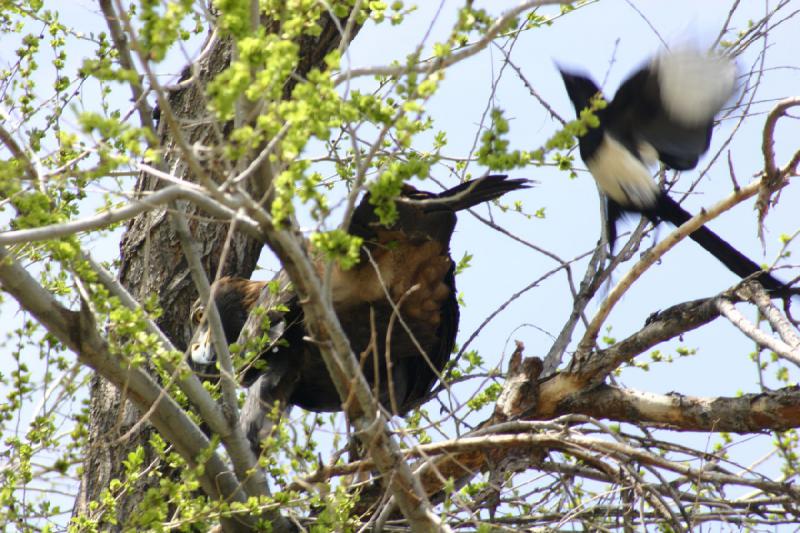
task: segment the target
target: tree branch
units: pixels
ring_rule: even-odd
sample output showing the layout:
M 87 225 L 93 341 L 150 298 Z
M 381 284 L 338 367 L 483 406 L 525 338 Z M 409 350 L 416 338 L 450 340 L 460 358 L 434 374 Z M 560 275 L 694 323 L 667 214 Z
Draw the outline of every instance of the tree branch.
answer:
M 439 57 L 410 66 L 383 66 L 352 69 L 343 72 L 333 79 L 334 86 L 358 77 L 369 76 L 398 77 L 411 73 L 429 73 L 444 69 L 476 54 L 490 45 L 508 26 L 513 20 L 525 11 L 535 7 L 546 5 L 571 4 L 574 0 L 528 0 L 507 11 L 500 16 L 477 42 L 459 51 L 444 57 Z
M 97 215 L 61 224 L 56 224 L 28 229 L 0 232 L 0 245 L 6 245 L 56 239 L 82 232 L 100 230 L 118 222 L 131 219 L 144 212 L 179 199 L 191 201 L 212 215 L 218 216 L 224 220 L 231 220 L 238 217 L 237 224 L 244 232 L 255 238 L 261 238 L 260 231 L 253 221 L 237 214 L 235 210 L 210 198 L 204 190 L 187 184 L 173 185 L 137 199 L 125 207 L 110 210 Z
M 91 313 L 84 303 L 80 311 L 72 311 L 62 306 L 52 295 L 39 285 L 5 248 L 0 246 L 0 281 L 4 290 L 9 293 L 55 337 L 76 354 L 81 362 L 89 366 L 121 389 L 125 388 L 130 398 L 144 411 L 152 410 L 150 421 L 176 449 L 191 467 L 197 467 L 196 457 L 207 452 L 210 442 L 198 427 L 183 410 L 143 369 L 131 367 L 110 354 L 106 343 L 99 335 Z M 211 498 L 245 502 L 247 497 L 231 471 L 216 453 L 211 453 L 198 477 L 203 489 Z
M 537 417 L 548 417 L 554 414 L 559 403 L 569 396 L 601 382 L 612 372 L 621 365 L 654 346 L 681 334 L 701 326 L 716 318 L 719 314 L 715 304 L 716 298 L 709 298 L 679 304 L 651 316 L 643 328 L 622 341 L 595 353 L 590 357 L 572 360 L 568 370 L 556 374 L 539 385 L 540 396 L 536 412 L 527 414 Z
M 762 151 L 764 158 L 764 174 L 756 203 L 758 213 L 759 233 L 763 241 L 763 224 L 770 208 L 770 200 L 773 193 L 785 185 L 786 178 L 797 172 L 797 166 L 800 161 L 800 151 L 796 152 L 784 169 L 779 168 L 775 160 L 774 143 L 774 135 L 778 120 L 787 115 L 787 111 L 791 108 L 800 105 L 800 96 L 782 100 L 771 110 L 765 122 L 762 139 Z
M 212 341 L 220 368 L 220 381 L 223 405 L 228 416 L 228 421 L 233 431 L 238 431 L 238 410 L 237 383 L 230 353 L 217 306 L 213 304 L 213 296 L 198 253 L 195 247 L 184 213 L 173 203 L 172 223 L 179 240 L 193 280 L 198 290 L 200 300 L 205 304 L 205 320 L 209 321 L 209 327 L 211 331 Z
M 763 316 L 767 319 L 774 331 L 778 333 L 782 340 L 796 352 L 800 347 L 800 335 L 790 322 L 777 308 L 773 303 L 766 291 L 756 282 L 749 282 L 737 290 L 737 294 L 741 294 L 748 300 L 752 302 L 756 305 Z
M 787 115 L 787 111 L 791 108 L 796 106 L 800 106 L 800 97 L 792 97 L 780 101 L 770 112 L 765 123 L 762 141 L 762 152 L 764 157 L 765 171 L 770 185 L 780 174 L 784 174 L 779 169 L 775 160 L 774 143 L 774 133 L 778 120 Z
M 720 297 L 716 302 L 717 307 L 721 314 L 725 316 L 735 327 L 758 344 L 771 350 L 781 357 L 795 364 L 800 366 L 800 353 L 779 339 L 773 337 L 760 329 L 752 323 L 740 312 L 735 307 L 730 301 Z
M 596 339 L 602 326 L 616 304 L 631 285 L 653 264 L 678 243 L 707 222 L 715 218 L 735 205 L 757 194 L 762 184 L 762 179 L 757 179 L 744 187 L 734 191 L 728 196 L 707 210 L 703 210 L 676 229 L 663 240 L 650 250 L 625 274 L 611 291 L 590 323 L 578 346 L 576 358 L 587 357 L 595 345 Z
M 675 393 L 663 395 L 627 389 L 603 384 L 569 398 L 559 404 L 557 412 L 561 414 L 581 414 L 621 422 L 627 422 L 639 425 L 643 424 L 678 431 L 753 433 L 765 431 L 783 431 L 800 426 L 800 388 L 792 387 L 734 397 L 720 397 L 710 398 L 687 396 Z

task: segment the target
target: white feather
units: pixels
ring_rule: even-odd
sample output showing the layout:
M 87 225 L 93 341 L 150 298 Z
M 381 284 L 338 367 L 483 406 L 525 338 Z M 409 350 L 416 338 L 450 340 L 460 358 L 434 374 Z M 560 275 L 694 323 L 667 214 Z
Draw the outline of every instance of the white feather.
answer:
M 706 54 L 694 49 L 684 48 L 660 56 L 653 60 L 659 82 L 662 103 L 669 114 L 676 120 L 688 126 L 700 125 L 712 119 L 734 92 L 736 73 L 735 65 L 730 59 L 720 56 Z
M 651 173 L 645 163 L 634 155 L 620 143 L 608 134 L 604 134 L 602 143 L 590 160 L 586 162 L 589 170 L 605 194 L 622 206 L 636 207 L 640 209 L 645 209 L 651 207 L 656 203 L 659 192 L 657 184 L 653 181 Z M 648 155 L 655 151 L 649 145 L 638 149 Z

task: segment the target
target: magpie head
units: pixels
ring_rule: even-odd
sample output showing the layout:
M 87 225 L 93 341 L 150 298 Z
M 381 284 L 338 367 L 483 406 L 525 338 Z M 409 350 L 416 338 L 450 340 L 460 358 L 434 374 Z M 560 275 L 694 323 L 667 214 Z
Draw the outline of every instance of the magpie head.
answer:
M 559 67 L 558 68 L 564 82 L 568 95 L 574 106 L 578 115 L 582 109 L 588 108 L 591 98 L 600 92 L 599 87 L 587 76 L 567 71 Z

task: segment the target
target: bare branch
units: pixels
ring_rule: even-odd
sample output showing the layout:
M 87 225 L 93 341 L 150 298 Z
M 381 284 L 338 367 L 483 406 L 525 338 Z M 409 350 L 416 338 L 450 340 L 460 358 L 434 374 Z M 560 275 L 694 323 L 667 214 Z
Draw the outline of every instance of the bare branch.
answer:
M 741 313 L 740 313 L 730 301 L 720 297 L 716 302 L 717 307 L 721 314 L 725 316 L 732 324 L 758 344 L 771 350 L 779 356 L 800 366 L 800 353 L 779 339 L 775 338 L 763 331 L 753 324 Z
M 774 135 L 778 120 L 787 115 L 788 110 L 793 107 L 800 106 L 800 96 L 781 100 L 770 112 L 764 126 L 762 142 L 762 150 L 764 158 L 764 175 L 756 204 L 758 212 L 759 232 L 763 240 L 763 224 L 769 210 L 771 197 L 778 190 L 785 185 L 788 177 L 796 173 L 798 164 L 800 160 L 800 150 L 797 151 L 785 167 L 781 169 L 775 161 L 774 142 Z
M 340 74 L 334 78 L 333 83 L 337 85 L 357 77 L 372 76 L 398 77 L 410 73 L 428 73 L 442 70 L 476 54 L 491 44 L 508 26 L 510 22 L 525 11 L 538 6 L 548 5 L 571 4 L 572 0 L 528 0 L 502 14 L 478 41 L 468 47 L 445 57 L 436 58 L 429 60 L 430 64 L 422 62 L 412 66 L 385 66 L 350 69 Z
M 602 382 L 607 376 L 621 365 L 658 344 L 701 326 L 715 319 L 719 314 L 715 303 L 717 298 L 707 298 L 679 304 L 650 316 L 642 329 L 623 340 L 594 354 L 588 359 L 574 359 L 564 377 L 554 376 L 552 383 L 546 382 L 542 384 L 544 395 L 552 386 L 554 391 L 558 390 L 558 384 L 563 378 L 580 387 Z M 552 400 L 559 401 L 563 393 L 553 395 Z
M 578 346 L 576 357 L 587 357 L 594 346 L 597 336 L 602 326 L 616 304 L 631 285 L 651 266 L 673 247 L 704 224 L 715 218 L 735 205 L 751 197 L 757 193 L 762 184 L 762 180 L 758 179 L 736 191 L 707 210 L 703 210 L 675 230 L 654 247 L 625 274 L 611 291 L 590 323 L 583 337 Z
M 757 282 L 749 282 L 738 289 L 736 292 L 755 304 L 761 313 L 769 322 L 774 331 L 776 331 L 784 342 L 790 346 L 792 350 L 797 351 L 800 347 L 800 336 L 797 331 L 782 313 L 777 308 L 772 302 L 769 296 L 763 288 Z
M 783 100 L 776 105 L 770 112 L 765 123 L 763 135 L 762 150 L 764 157 L 766 175 L 770 183 L 773 183 L 781 173 L 775 160 L 774 143 L 774 134 L 777 123 L 779 119 L 787 115 L 787 111 L 793 107 L 800 106 L 800 97 L 791 97 Z
M 525 431 L 506 433 L 493 433 L 475 437 L 469 436 L 451 440 L 422 445 L 409 452 L 409 456 L 435 456 L 452 461 L 457 457 L 463 461 L 459 468 L 472 469 L 475 462 L 469 458 L 484 454 L 488 455 L 511 449 L 548 450 L 559 450 L 569 453 L 582 454 L 588 450 L 621 462 L 635 461 L 645 465 L 655 466 L 684 476 L 689 479 L 707 481 L 732 485 L 755 487 L 800 498 L 800 489 L 790 484 L 750 478 L 724 472 L 713 468 L 693 468 L 684 461 L 673 461 L 641 447 L 634 447 L 621 440 L 610 440 L 587 436 L 569 428 L 562 431 Z M 363 461 L 355 465 L 345 465 L 347 471 L 372 466 L 371 461 Z
M 766 430 L 783 431 L 800 426 L 800 389 L 793 387 L 734 397 L 714 397 L 708 398 L 688 396 L 675 393 L 663 395 L 604 385 L 600 385 L 592 389 L 568 398 L 559 407 L 558 412 L 580 414 L 616 421 L 647 425 L 678 431 L 730 432 L 735 433 L 758 433 Z

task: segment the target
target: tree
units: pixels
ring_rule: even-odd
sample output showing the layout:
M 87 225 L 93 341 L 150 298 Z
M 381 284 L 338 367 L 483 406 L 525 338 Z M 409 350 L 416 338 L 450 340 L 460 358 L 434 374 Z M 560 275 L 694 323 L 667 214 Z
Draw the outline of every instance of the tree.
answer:
M 63 529 L 69 520 L 75 530 L 183 529 L 274 530 L 436 529 L 547 528 L 687 530 L 706 522 L 754 527 L 797 521 L 796 425 L 800 424 L 800 391 L 794 385 L 800 342 L 789 299 L 783 309 L 756 284 L 714 280 L 704 256 L 672 261 L 691 246 L 680 242 L 697 226 L 729 212 L 756 224 L 777 276 L 790 281 L 798 272 L 788 261 L 798 233 L 796 217 L 783 223 L 800 157 L 788 127 L 800 100 L 772 79 L 788 67 L 771 59 L 797 44 L 786 29 L 796 18 L 796 2 L 784 1 L 759 14 L 735 2 L 719 13 L 717 47 L 738 59 L 743 87 L 723 116 L 703 170 L 679 175 L 661 168 L 658 176 L 674 196 L 704 190 L 709 198 L 686 200 L 698 216 L 652 241 L 652 227 L 639 223 L 617 255 L 609 257 L 592 216 L 577 236 L 561 220 L 574 218 L 597 197 L 575 188 L 591 182 L 573 156 L 576 135 L 592 118 L 565 122 L 568 102 L 551 90 L 558 74 L 526 62 L 535 36 L 575 35 L 575 23 L 598 33 L 617 31 L 591 22 L 609 6 L 533 0 L 505 8 L 447 4 L 423 16 L 425 25 L 452 19 L 445 31 L 411 42 L 411 54 L 374 46 L 383 66 L 365 68 L 354 60 L 364 34 L 414 24 L 414 13 L 403 2 L 129 2 L 99 0 L 84 21 L 35 2 L 1 4 L 3 38 L 15 43 L 17 54 L 3 74 L 0 265 L 5 314 L 19 316 L 7 342 L 14 368 L 2 371 L 4 456 L 1 520 L 11 528 Z M 543 191 L 460 218 L 461 233 L 481 236 L 459 260 L 464 321 L 451 368 L 427 405 L 402 420 L 377 409 L 308 254 L 308 244 L 334 262 L 352 247 L 353 240 L 340 231 L 345 214 L 366 191 L 391 200 L 403 182 L 419 177 L 430 190 L 488 170 L 535 177 Z M 208 301 L 209 281 L 227 274 L 251 276 L 265 244 L 302 298 L 309 334 L 327 361 L 346 370 L 336 380 L 356 398 L 346 416 L 363 454 L 345 459 L 351 447 L 342 417 L 296 412 L 282 420 L 261 456 L 254 457 L 236 419 L 244 393 L 231 377 L 238 353 L 220 353 L 221 382 L 204 384 L 189 370 L 184 353 L 192 331 L 188 308 L 197 297 Z M 681 382 L 633 387 L 644 369 L 663 381 L 682 358 L 712 359 L 727 351 L 727 368 L 705 367 L 710 374 L 737 367 L 732 386 L 701 382 L 702 396 L 688 395 Z M 464 142 L 448 140 L 465 134 L 436 113 L 453 77 L 462 114 L 474 102 L 479 120 Z M 491 268 L 494 303 L 469 282 L 470 269 Z M 506 319 L 505 337 L 524 338 L 506 361 L 494 355 L 504 350 L 495 317 Z M 696 344 L 682 338 L 692 330 L 710 331 L 725 320 L 733 326 Z M 92 245 L 122 235 L 118 257 Z M 771 434 L 769 451 L 746 446 L 752 435 Z M 625 12 L 643 19 L 658 37 L 659 22 L 634 6 Z M 472 79 L 478 58 L 492 62 L 480 85 Z M 752 353 L 758 388 L 737 394 L 754 377 L 743 354 Z M 520 268 L 522 290 L 503 283 Z M 513 329 L 531 322 L 550 336 Z M 755 200 L 758 216 L 749 218 L 745 202 Z M 662 262 L 673 265 L 664 288 Z M 547 187 L 558 188 L 559 200 L 547 198 Z M 752 247 L 740 232 L 730 241 Z M 746 131 L 758 128 L 759 146 Z M 743 463 L 755 453 L 768 459 Z

